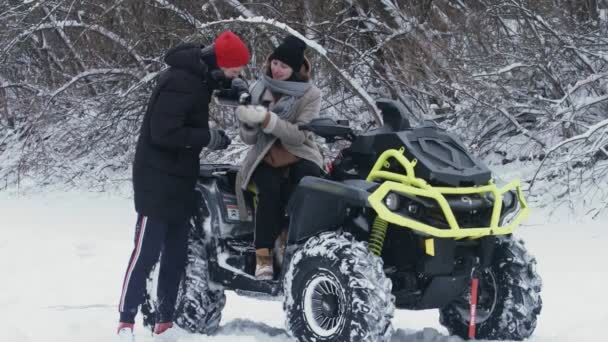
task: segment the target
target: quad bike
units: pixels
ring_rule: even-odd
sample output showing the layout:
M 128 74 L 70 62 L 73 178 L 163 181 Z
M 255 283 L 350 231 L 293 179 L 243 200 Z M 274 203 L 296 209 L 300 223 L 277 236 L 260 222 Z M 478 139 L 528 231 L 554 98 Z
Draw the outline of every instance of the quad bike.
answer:
M 254 277 L 255 251 L 253 244 L 255 191 L 248 192 L 249 217 L 240 218 L 234 193 L 237 165 L 203 164 L 196 189 L 199 197 L 198 214 L 192 218 L 187 270 L 180 285 L 175 321 L 181 327 L 191 332 L 209 334 L 218 328 L 227 290 L 253 297 L 265 296 L 283 300 L 287 332 L 300 341 L 388 341 L 393 331 L 391 324 L 394 308 L 411 310 L 440 309 L 440 321 L 450 333 L 461 337 L 498 340 L 523 340 L 533 333 L 542 305 L 540 296 L 541 280 L 535 269 L 536 261 L 527 251 L 522 241 L 511 234 L 530 212 L 517 180 L 499 188 L 493 181 L 490 170 L 467 152 L 464 146 L 453 136 L 430 122 L 411 129 L 403 105 L 390 100 L 380 100 L 376 103 L 382 111 L 384 126 L 365 133 L 356 133 L 345 124 L 322 118 L 300 127 L 330 141 L 345 140 L 351 142 L 333 162 L 329 172 L 321 177 L 306 177 L 297 185 L 287 207 L 288 237 L 282 266 L 276 265 L 274 280 L 258 280 Z M 145 323 L 153 326 L 154 303 L 148 300 L 142 309 Z

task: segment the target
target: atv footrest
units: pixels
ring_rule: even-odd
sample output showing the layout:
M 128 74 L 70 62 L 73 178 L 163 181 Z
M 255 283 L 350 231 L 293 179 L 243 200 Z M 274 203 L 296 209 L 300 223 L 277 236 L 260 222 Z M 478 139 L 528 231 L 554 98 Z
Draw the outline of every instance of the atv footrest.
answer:
M 254 276 L 235 269 L 237 272 L 231 272 L 223 267 L 219 267 L 216 263 L 210 263 L 210 272 L 213 276 L 212 280 L 225 286 L 231 289 L 238 289 L 249 292 L 253 292 L 273 296 L 279 296 L 281 289 L 280 282 L 271 280 L 267 281 L 257 280 Z

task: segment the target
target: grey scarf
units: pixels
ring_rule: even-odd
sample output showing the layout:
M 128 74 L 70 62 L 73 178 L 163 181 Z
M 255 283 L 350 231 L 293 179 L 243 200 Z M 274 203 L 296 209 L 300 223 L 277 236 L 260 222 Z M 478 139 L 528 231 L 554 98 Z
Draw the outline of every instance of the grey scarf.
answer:
M 296 115 L 295 108 L 296 101 L 305 94 L 307 90 L 311 87 L 311 83 L 309 82 L 282 81 L 273 79 L 266 75 L 265 74 L 252 91 L 252 97 L 257 100 L 260 99 L 266 89 L 270 90 L 271 92 L 280 94 L 282 95 L 278 101 L 270 105 L 269 109 L 276 114 L 282 119 L 287 121 L 292 122 Z

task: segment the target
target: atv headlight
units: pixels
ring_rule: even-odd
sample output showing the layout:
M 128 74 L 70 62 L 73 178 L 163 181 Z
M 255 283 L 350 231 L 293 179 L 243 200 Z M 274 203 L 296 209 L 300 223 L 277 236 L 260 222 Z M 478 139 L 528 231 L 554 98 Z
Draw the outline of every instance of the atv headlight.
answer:
M 506 208 L 510 208 L 513 206 L 515 199 L 515 194 L 511 191 L 507 191 L 503 196 L 503 207 Z
M 394 193 L 389 193 L 385 198 L 385 203 L 388 209 L 392 211 L 396 211 L 399 208 L 400 200 L 398 195 Z
M 499 222 L 499 226 L 505 226 L 510 224 L 513 220 L 519 214 L 520 208 L 518 199 L 516 193 L 513 191 L 508 191 L 503 197 L 503 208 L 501 214 L 502 217 Z
M 506 226 L 512 223 L 512 222 L 515 218 L 517 216 L 518 212 L 517 210 L 509 210 L 499 222 L 499 226 Z

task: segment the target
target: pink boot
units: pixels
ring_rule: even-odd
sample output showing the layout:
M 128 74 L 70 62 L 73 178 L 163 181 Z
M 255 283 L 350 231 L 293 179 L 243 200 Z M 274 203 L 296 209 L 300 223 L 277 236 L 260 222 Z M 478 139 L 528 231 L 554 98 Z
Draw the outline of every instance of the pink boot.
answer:
M 183 333 L 178 331 L 178 327 L 173 328 L 173 323 L 169 322 L 164 323 L 157 323 L 155 326 L 153 338 L 153 342 L 174 342 L 179 340 L 179 338 L 184 336 Z
M 161 334 L 173 327 L 173 323 L 171 322 L 166 322 L 164 323 L 156 323 L 155 326 L 154 330 L 154 334 Z
M 130 323 L 119 322 L 119 324 L 117 330 L 117 341 L 122 342 L 133 342 L 134 340 L 134 333 L 133 335 L 134 324 Z

